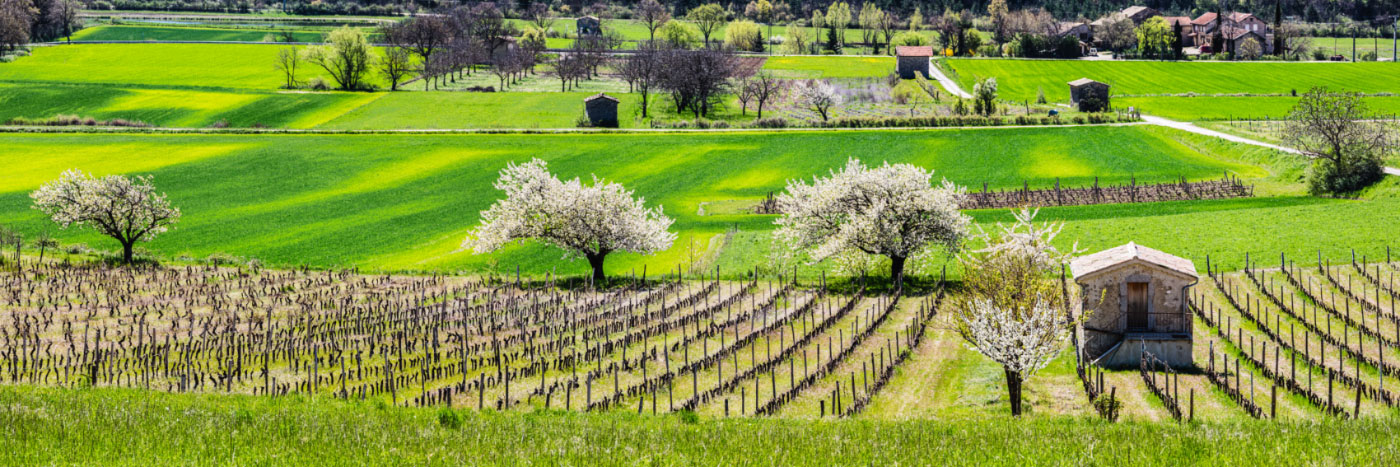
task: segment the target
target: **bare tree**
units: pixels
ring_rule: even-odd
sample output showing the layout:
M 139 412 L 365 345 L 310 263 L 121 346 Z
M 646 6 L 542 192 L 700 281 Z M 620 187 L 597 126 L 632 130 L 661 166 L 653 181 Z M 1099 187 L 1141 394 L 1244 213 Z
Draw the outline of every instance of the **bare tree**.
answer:
M 378 62 L 380 71 L 391 84 L 391 91 L 397 91 L 397 87 L 399 83 L 409 72 L 411 68 L 411 62 L 410 53 L 407 49 L 399 47 L 386 47 L 384 53 L 384 57 Z
M 548 4 L 540 2 L 532 2 L 526 13 L 526 14 L 531 23 L 541 30 L 546 31 L 550 30 L 556 21 L 554 14 L 550 9 Z
M 670 20 L 671 16 L 668 9 L 656 0 L 642 0 L 634 10 L 638 20 L 644 24 L 649 32 L 649 41 L 655 41 L 655 31 Z
M 757 114 L 755 119 L 762 119 L 763 111 L 766 105 L 779 97 L 785 89 L 785 82 L 769 72 L 761 72 L 741 80 L 741 93 L 747 93 L 756 106 Z
M 297 88 L 298 84 L 296 77 L 297 71 L 301 62 L 301 57 L 298 51 L 295 47 L 287 47 L 279 50 L 274 67 L 283 74 L 285 81 L 284 88 L 289 89 Z
M 689 109 L 697 118 L 707 116 L 713 101 L 730 88 L 730 79 L 736 75 L 737 62 L 731 50 L 720 47 L 710 47 L 697 50 L 669 49 L 665 54 L 660 87 L 671 93 L 678 111 Z
M 666 51 L 657 41 L 648 41 L 639 45 L 635 53 L 629 54 L 618 63 L 616 67 L 623 80 L 629 83 L 629 91 L 639 94 L 641 98 L 642 118 L 648 117 L 649 99 L 652 90 L 658 85 L 662 78 L 662 69 Z

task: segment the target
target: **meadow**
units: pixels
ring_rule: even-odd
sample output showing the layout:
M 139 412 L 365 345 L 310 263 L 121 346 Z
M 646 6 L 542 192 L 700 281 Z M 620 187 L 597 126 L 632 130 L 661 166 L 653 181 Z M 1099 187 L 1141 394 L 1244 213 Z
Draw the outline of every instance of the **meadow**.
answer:
M 0 66 L 0 82 L 23 82 L 49 85 L 54 84 L 92 83 L 176 87 L 205 87 L 274 90 L 283 84 L 282 76 L 272 67 L 280 47 L 264 45 L 215 44 L 82 44 L 35 47 L 32 56 Z M 300 79 L 305 80 L 324 75 L 312 66 L 307 66 Z
M 149 88 L 102 84 L 0 84 L 0 123 L 17 117 L 40 119 L 62 114 L 96 118 L 100 120 L 117 119 L 135 120 L 162 127 L 198 128 L 222 124 L 235 128 L 261 126 L 280 128 L 312 128 L 323 124 L 353 109 L 384 96 L 383 94 L 326 92 L 269 91 L 206 88 Z
M 1038 90 L 1043 90 L 1048 101 L 1068 102 L 1069 98 L 1068 82 L 1084 77 L 1111 84 L 1113 96 L 1131 96 L 1173 94 L 1232 94 L 1237 93 L 1288 94 L 1294 91 L 1303 92 L 1314 86 L 1328 86 L 1331 90 L 1369 93 L 1400 92 L 1400 81 L 1394 78 L 1400 71 L 1400 64 L 1375 62 L 1357 63 L 1237 62 L 1189 62 L 950 59 L 941 64 L 956 71 L 956 79 L 964 90 L 970 90 L 978 78 L 997 77 L 1000 98 L 1014 101 L 1035 100 Z
M 1067 185 L 1123 183 L 1134 177 L 1141 182 L 1216 178 L 1227 171 L 1252 180 L 1271 177 L 1269 169 L 1227 153 L 1230 147 L 1153 126 L 935 131 L 551 135 L 273 135 L 15 134 L 0 136 L 7 150 L 0 160 L 12 170 L 0 188 L 0 221 L 32 235 L 53 226 L 30 208 L 27 193 L 69 167 L 101 173 L 150 173 L 186 214 L 179 227 L 146 247 L 167 256 L 231 253 L 275 264 L 352 265 L 389 270 L 478 270 L 519 265 L 533 273 L 582 270 L 583 264 L 558 262 L 559 252 L 531 244 L 477 257 L 457 250 L 479 213 L 499 195 L 490 185 L 506 162 L 542 157 L 563 177 L 596 175 L 623 183 L 676 218 L 677 246 L 652 258 L 624 255 L 608 262 L 613 271 L 624 271 L 646 264 L 665 271 L 712 247 L 710 239 L 732 230 L 765 232 L 771 228 L 772 216 L 702 211 L 702 203 L 733 201 L 749 205 L 784 186 L 786 180 L 819 174 L 853 157 L 872 162 L 912 162 L 936 170 L 935 175 L 978 189 L 985 181 L 991 189 L 1052 185 L 1056 179 Z M 1183 228 L 1204 235 L 1224 226 L 1198 222 L 1181 225 L 1164 221 L 1121 231 L 1114 227 L 1084 240 L 1096 246 L 1128 240 L 1177 244 Z M 104 247 L 104 241 L 88 233 L 58 232 L 61 240 Z M 724 268 L 733 275 L 767 261 L 751 254 Z M 1310 220 L 1325 225 L 1347 213 L 1339 205 Z M 710 251 L 723 265 L 735 260 L 728 252 Z M 1371 209 L 1372 203 L 1354 202 L 1357 209 Z M 1342 233 L 1343 237 L 1367 237 L 1363 232 Z M 1243 238 L 1234 247 L 1250 247 Z M 1337 233 L 1331 227 L 1316 234 Z
M 1251 120 L 1281 119 L 1289 114 L 1300 98 L 1287 96 L 1253 97 L 1218 96 L 1168 97 L 1120 97 L 1113 100 L 1114 107 L 1123 110 L 1132 107 L 1146 114 L 1183 121 Z M 1400 96 L 1374 96 L 1362 98 L 1374 115 L 1390 118 L 1400 113 Z
M 762 459 L 777 464 L 817 463 L 847 465 L 898 464 L 912 459 L 970 465 L 1079 464 L 1145 465 L 1180 458 L 1211 465 L 1254 465 L 1277 462 L 1283 452 L 1293 464 L 1392 464 L 1400 460 L 1388 441 L 1398 433 L 1392 420 L 1296 422 L 1241 421 L 1180 424 L 1148 421 L 1109 423 L 1090 418 L 1029 416 L 1021 421 L 1003 416 L 969 420 L 872 421 L 868 420 L 810 421 L 749 418 L 692 421 L 685 417 L 542 412 L 525 414 L 459 412 L 458 423 L 444 422 L 443 410 L 431 408 L 384 408 L 369 404 L 297 397 L 278 398 L 203 394 L 164 394 L 122 389 L 47 389 L 4 385 L 0 390 L 0 459 L 13 464 L 87 463 L 125 464 L 216 463 L 312 463 L 323 465 L 375 463 L 442 464 L 601 463 L 607 465 L 736 465 Z M 1157 439 L 1151 450 L 1141 448 L 1145 439 Z
M 768 58 L 763 68 L 782 78 L 801 79 L 885 77 L 895 71 L 895 59 L 891 57 L 849 57 L 827 56 L 816 57 L 810 56 L 778 56 Z
M 417 129 L 505 128 L 518 129 L 545 128 L 574 128 L 583 116 L 583 99 L 593 94 L 584 92 L 550 93 L 401 92 L 375 95 L 374 99 L 317 127 L 323 129 L 365 130 L 390 128 Z M 627 118 L 640 107 L 640 97 L 632 94 L 617 94 L 622 101 L 619 107 L 619 126 L 626 129 L 637 125 L 637 119 Z
M 139 25 L 106 25 L 82 29 L 73 34 L 72 41 L 204 41 L 227 42 L 282 42 L 284 31 L 270 28 L 198 27 L 182 27 Z M 287 28 L 286 32 L 292 34 L 296 42 L 321 42 L 329 29 L 319 28 L 298 27 L 294 29 Z

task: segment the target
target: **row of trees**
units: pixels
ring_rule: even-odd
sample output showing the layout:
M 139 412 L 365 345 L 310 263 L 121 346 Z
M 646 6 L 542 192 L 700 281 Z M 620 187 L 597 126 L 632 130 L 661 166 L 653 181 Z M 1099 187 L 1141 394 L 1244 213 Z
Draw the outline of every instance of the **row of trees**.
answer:
M 73 32 L 81 27 L 81 21 L 78 16 L 82 4 L 76 0 L 0 0 L 0 52 L 12 51 L 31 42 L 48 41 L 71 36 Z

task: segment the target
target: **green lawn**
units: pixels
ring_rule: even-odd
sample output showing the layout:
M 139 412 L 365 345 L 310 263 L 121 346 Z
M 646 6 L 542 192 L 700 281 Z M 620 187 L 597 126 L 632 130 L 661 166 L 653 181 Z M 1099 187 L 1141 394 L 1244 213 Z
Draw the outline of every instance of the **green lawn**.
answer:
M 1197 97 L 1125 97 L 1115 98 L 1113 102 L 1114 107 L 1121 110 L 1134 107 L 1146 114 L 1184 121 L 1278 119 L 1286 117 L 1300 99 L 1296 97 L 1248 97 L 1201 96 Z M 1392 96 L 1363 98 L 1369 108 L 1376 115 L 1392 116 L 1400 113 L 1400 97 Z
M 19 117 L 38 119 L 62 114 L 96 118 L 100 120 L 119 119 L 137 120 L 158 126 L 171 127 L 207 127 L 222 121 L 233 127 L 251 127 L 257 125 L 281 128 L 309 128 L 317 126 L 383 95 L 367 93 L 253 91 L 249 90 L 207 90 L 180 88 L 136 88 L 97 84 L 56 84 L 36 85 L 0 84 L 0 123 Z
M 23 82 L 49 85 L 67 83 L 93 83 L 172 87 L 205 87 L 274 90 L 283 84 L 283 78 L 273 65 L 280 46 L 247 44 L 84 44 L 34 48 L 32 56 L 0 65 L 0 82 Z M 306 80 L 327 74 L 309 64 L 304 64 L 304 72 L 299 73 L 299 79 Z
M 780 77 L 808 79 L 817 78 L 855 78 L 884 77 L 895 71 L 895 57 L 845 57 L 779 56 L 769 58 L 765 63 L 763 69 L 772 71 Z
M 465 92 L 399 92 L 380 94 L 370 102 L 318 127 L 328 129 L 372 129 L 395 128 L 437 129 L 486 128 L 574 128 L 583 114 L 583 99 L 591 93 L 487 93 Z M 640 98 L 630 94 L 620 94 L 619 123 L 623 128 L 636 126 L 636 120 L 631 118 L 640 104 Z
M 1387 441 L 1397 435 L 1395 419 L 1353 421 L 1333 419 L 1317 422 L 1240 421 L 1183 424 L 1133 421 L 1109 423 L 1093 418 L 1029 415 L 1017 420 L 1004 415 L 965 420 L 872 421 L 868 420 L 799 420 L 756 418 L 686 420 L 679 416 L 642 416 L 620 412 L 586 414 L 545 412 L 505 414 L 457 411 L 457 427 L 442 422 L 442 408 L 397 408 L 325 399 L 199 394 L 174 394 L 122 389 L 42 389 L 26 386 L 0 386 L 0 460 L 17 465 L 78 464 L 138 465 L 203 464 L 384 464 L 439 465 L 482 464 L 697 465 L 804 464 L 881 465 L 934 463 L 992 465 L 1157 465 L 1184 461 L 1209 465 L 1256 465 L 1277 463 L 1284 452 L 1290 465 L 1393 465 L 1400 459 Z
M 77 41 L 221 41 L 244 42 L 282 42 L 282 34 L 277 29 L 261 28 L 178 27 L 142 25 L 107 25 L 82 29 L 73 35 L 72 40 Z M 303 27 L 291 30 L 296 42 L 320 42 L 329 29 L 325 28 L 307 28 Z
M 1068 82 L 1085 77 L 1111 84 L 1114 95 L 1199 94 L 1250 93 L 1287 94 L 1294 90 L 1302 92 L 1313 86 L 1325 85 L 1334 90 L 1374 93 L 1383 92 L 1400 92 L 1400 63 L 1295 63 L 1273 62 L 1182 62 L 970 59 L 954 59 L 946 61 L 956 72 L 959 85 L 969 91 L 977 78 L 996 77 L 1001 98 L 1015 101 L 1034 100 L 1038 89 L 1043 89 L 1048 100 L 1065 102 L 1069 100 Z
M 465 232 L 473 226 L 479 213 L 500 195 L 490 185 L 506 162 L 538 157 L 551 161 L 551 168 L 566 177 L 597 175 L 622 182 L 652 203 L 662 204 L 681 236 L 674 248 L 655 257 L 620 255 L 608 263 L 614 272 L 646 264 L 663 271 L 688 261 L 692 241 L 704 248 L 712 237 L 734 228 L 761 236 L 771 228 L 772 217 L 744 214 L 744 209 L 700 214 L 701 203 L 737 200 L 751 203 L 783 187 L 787 179 L 820 174 L 854 156 L 872 162 L 911 162 L 936 169 L 936 175 L 965 185 L 1010 188 L 1030 179 L 1032 185 L 1049 186 L 1059 177 L 1066 185 L 1125 182 L 1131 175 L 1142 181 L 1213 178 L 1228 170 L 1253 179 L 1269 173 L 1247 161 L 1223 159 L 1185 134 L 1149 127 L 950 130 L 944 131 L 736 133 L 665 135 L 106 135 L 0 135 L 0 163 L 12 170 L 0 185 L 0 223 L 15 226 L 31 236 L 52 225 L 29 206 L 28 192 L 66 169 L 150 174 L 186 214 L 176 230 L 146 246 L 162 254 L 203 256 L 219 252 L 259 258 L 271 264 L 356 265 L 377 269 L 481 270 L 498 261 L 500 268 L 524 267 L 527 272 L 580 272 L 585 265 L 559 262 L 559 252 L 534 245 L 513 247 L 492 256 L 474 256 L 457 250 Z M 1096 244 L 1178 238 L 1179 234 L 1164 230 L 1131 235 L 1108 231 L 1091 239 Z M 720 250 L 720 263 L 731 265 L 733 273 L 768 261 L 759 255 L 733 259 Z M 110 249 L 109 242 L 87 233 L 60 232 L 60 239 Z M 1187 227 L 1207 232 L 1219 227 L 1196 223 Z

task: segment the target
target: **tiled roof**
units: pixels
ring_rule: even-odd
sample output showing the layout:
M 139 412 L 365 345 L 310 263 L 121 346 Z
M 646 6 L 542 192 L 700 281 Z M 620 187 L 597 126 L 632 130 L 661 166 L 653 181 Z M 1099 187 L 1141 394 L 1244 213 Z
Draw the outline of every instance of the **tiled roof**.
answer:
M 1215 22 L 1217 18 L 1217 14 L 1213 12 L 1209 12 L 1204 14 L 1192 21 L 1192 24 L 1198 25 L 1202 25 L 1202 26 L 1211 24 Z
M 1081 86 L 1093 83 L 1104 84 L 1100 82 L 1086 78 L 1081 78 L 1072 82 L 1067 83 L 1072 86 Z
M 896 56 L 933 57 L 933 46 L 896 46 Z
M 1076 258 L 1071 261 L 1070 267 L 1072 275 L 1077 279 L 1098 273 L 1122 264 L 1134 261 L 1141 261 L 1192 277 L 1198 277 L 1193 263 L 1189 260 L 1130 242 L 1128 244 Z
M 599 93 L 588 97 L 584 99 L 584 102 L 589 102 L 600 99 L 604 99 L 609 100 L 613 102 L 621 102 L 616 97 L 609 96 L 604 93 Z

